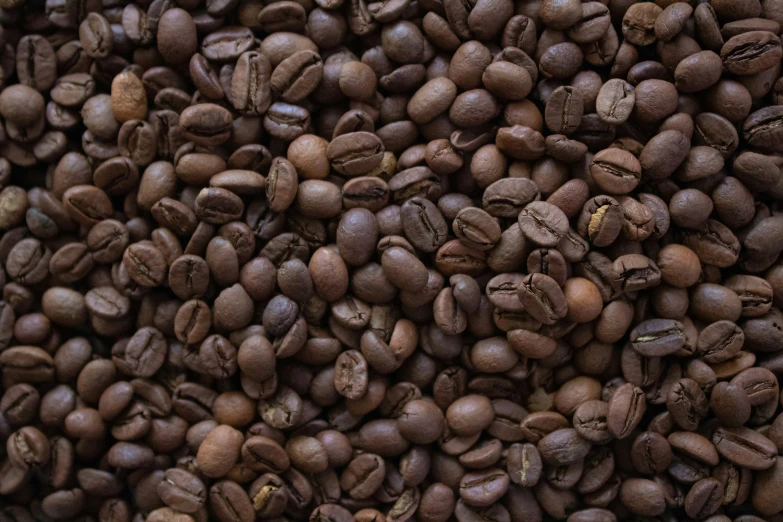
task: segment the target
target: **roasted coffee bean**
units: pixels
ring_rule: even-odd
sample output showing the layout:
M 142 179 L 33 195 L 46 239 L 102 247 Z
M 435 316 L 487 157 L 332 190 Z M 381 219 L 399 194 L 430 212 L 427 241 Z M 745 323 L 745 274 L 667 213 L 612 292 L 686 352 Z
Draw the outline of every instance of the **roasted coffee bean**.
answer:
M 461 499 L 468 505 L 480 507 L 485 507 L 490 505 L 498 500 L 504 495 L 507 490 L 509 482 L 509 477 L 504 471 L 491 468 L 483 471 L 468 473 L 463 476 L 460 482 L 460 487 L 459 491 Z
M 56 58 L 52 44 L 41 35 L 31 34 L 22 37 L 17 44 L 16 59 L 17 75 L 21 84 L 31 87 L 39 91 L 44 91 L 50 89 L 56 80 Z
M 614 125 L 619 125 L 625 122 L 630 116 L 635 103 L 635 93 L 633 87 L 628 83 L 620 79 L 611 79 L 602 85 L 595 101 L 596 111 L 602 121 Z
M 613 265 L 614 269 L 619 275 L 620 282 L 624 290 L 631 291 L 657 286 L 660 281 L 660 271 L 656 264 L 652 260 L 641 254 L 627 254 L 616 259 Z
M 196 460 L 200 470 L 208 477 L 216 478 L 227 474 L 239 457 L 243 441 L 242 433 L 226 425 L 219 425 L 207 434 L 198 449 Z
M 626 194 L 632 191 L 638 184 L 642 174 L 642 170 L 638 160 L 630 153 L 624 150 L 616 148 L 610 148 L 599 152 L 593 157 L 593 161 L 590 171 L 594 181 L 601 189 L 610 194 Z
M 669 443 L 665 437 L 658 433 L 648 431 L 640 434 L 636 437 L 631 448 L 631 457 L 633 465 L 640 473 L 651 475 L 665 471 L 670 465 L 672 458 L 672 449 Z
M 545 324 L 553 324 L 558 320 L 564 318 L 567 312 L 567 304 L 562 291 L 555 280 L 545 274 L 531 274 L 523 279 L 518 286 L 519 299 L 527 312 L 535 318 Z
M 740 466 L 756 470 L 766 469 L 774 465 L 777 450 L 770 440 L 754 431 L 744 427 L 730 428 L 719 427 L 713 435 L 712 441 L 721 456 Z
M 540 202 L 532 202 L 525 207 L 519 214 L 519 226 L 525 236 L 532 241 L 544 247 L 552 247 L 557 245 L 568 230 L 568 220 L 561 210 L 550 203 Z
M 246 522 L 253 520 L 255 516 L 254 506 L 243 487 L 233 481 L 219 481 L 211 487 L 209 497 L 216 515 L 219 520 L 235 520 Z
M 206 490 L 203 483 L 195 476 L 182 469 L 173 468 L 166 471 L 164 478 L 158 487 L 158 493 L 163 501 L 170 507 L 186 513 L 191 513 L 196 511 L 204 505 L 206 501 Z
M 333 168 L 340 173 L 351 177 L 366 174 L 380 165 L 385 150 L 383 144 L 379 138 L 370 132 L 356 132 L 341 135 L 335 138 L 329 145 L 327 149 L 327 155 Z
M 383 481 L 385 473 L 385 465 L 383 459 L 377 455 L 366 453 L 355 457 L 348 465 L 343 472 L 340 479 L 340 486 L 345 491 L 354 499 L 360 500 L 371 496 L 381 485 Z
M 644 393 L 640 388 L 630 383 L 626 383 L 617 389 L 609 401 L 609 409 L 607 415 L 607 425 L 611 433 L 617 438 L 623 438 L 631 434 L 631 432 L 639 423 L 646 410 L 646 403 Z
M 610 408 L 606 402 L 597 400 L 588 400 L 578 405 L 574 412 L 574 428 L 581 437 L 589 441 L 596 443 L 608 442 L 612 437 L 607 424 L 607 416 Z
M 723 46 L 720 52 L 724 65 L 728 71 L 734 74 L 751 75 L 768 69 L 783 52 L 779 39 L 772 33 L 765 31 L 751 31 L 730 38 Z
M 402 206 L 400 216 L 405 235 L 414 246 L 425 252 L 434 252 L 446 241 L 448 228 L 442 214 L 434 204 L 427 199 L 416 197 L 405 202 Z
M 651 319 L 638 325 L 631 331 L 629 339 L 632 347 L 643 356 L 648 357 L 659 357 L 671 354 L 677 351 L 684 345 L 686 340 L 682 324 L 676 321 L 665 319 Z
M 310 94 L 317 86 L 321 79 L 323 72 L 323 64 L 319 55 L 313 51 L 303 50 L 290 56 L 281 62 L 274 70 L 269 80 L 272 92 L 278 95 L 283 100 L 287 102 L 298 102 Z
M 691 379 L 683 378 L 674 383 L 671 387 L 666 399 L 667 407 L 674 421 L 682 428 L 688 430 L 695 430 L 699 425 L 702 419 L 706 414 L 708 406 L 706 396 L 696 382 Z
M 464 243 L 478 250 L 491 250 L 500 239 L 501 230 L 496 220 L 485 211 L 474 207 L 468 207 L 460 211 L 455 218 L 452 226 L 458 238 Z
M 586 202 L 579 217 L 578 228 L 580 234 L 597 247 L 610 245 L 618 236 L 622 227 L 622 211 L 618 202 L 609 196 L 598 196 Z
M 549 97 L 546 103 L 545 118 L 547 126 L 553 133 L 564 134 L 570 134 L 577 130 L 581 121 L 584 110 L 584 102 L 582 94 L 572 87 L 558 87 Z

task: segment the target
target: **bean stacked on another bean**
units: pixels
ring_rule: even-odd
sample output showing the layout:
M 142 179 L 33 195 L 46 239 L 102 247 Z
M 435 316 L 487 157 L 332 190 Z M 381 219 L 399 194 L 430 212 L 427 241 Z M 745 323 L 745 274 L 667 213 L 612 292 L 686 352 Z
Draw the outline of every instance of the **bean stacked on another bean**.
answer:
M 0 449 L 0 521 L 182 522 L 455 522 L 780 521 L 783 508 L 783 417 L 778 377 L 783 371 L 783 92 L 781 31 L 783 0 L 385 0 L 0 0 Z

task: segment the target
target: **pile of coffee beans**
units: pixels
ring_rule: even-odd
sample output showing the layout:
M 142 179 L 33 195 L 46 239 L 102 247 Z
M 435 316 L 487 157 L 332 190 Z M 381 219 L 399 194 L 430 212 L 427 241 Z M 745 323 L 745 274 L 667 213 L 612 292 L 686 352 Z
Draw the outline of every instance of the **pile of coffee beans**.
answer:
M 783 414 L 778 376 L 783 373 L 783 45 L 783 0 L 0 0 L 0 522 L 623 522 L 783 522 Z

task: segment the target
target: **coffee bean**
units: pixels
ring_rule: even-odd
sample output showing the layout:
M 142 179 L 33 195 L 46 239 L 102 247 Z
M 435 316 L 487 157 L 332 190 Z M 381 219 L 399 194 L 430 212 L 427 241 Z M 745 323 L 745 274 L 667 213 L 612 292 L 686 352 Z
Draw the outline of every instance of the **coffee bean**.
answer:
M 112 82 L 112 94 L 111 101 L 112 111 L 116 119 L 121 122 L 125 122 L 131 120 L 143 120 L 147 113 L 147 99 L 145 91 L 140 79 L 135 74 L 128 72 L 117 75 Z
M 564 465 L 572 463 L 581 459 L 587 454 L 590 448 L 590 444 L 579 437 L 575 430 L 571 429 L 563 429 L 554 431 L 541 438 L 537 445 L 538 450 L 544 462 L 551 464 Z
M 526 310 L 535 318 L 545 324 L 554 324 L 558 319 L 562 319 L 567 314 L 567 304 L 562 291 L 553 278 L 542 274 L 531 274 L 524 278 L 518 286 L 518 292 L 519 298 Z
M 240 432 L 226 425 L 221 425 L 210 431 L 198 449 L 197 460 L 200 469 L 207 477 L 219 477 L 225 475 L 235 463 L 239 456 L 243 438 Z
M 490 250 L 500 239 L 501 230 L 495 219 L 483 210 L 471 206 L 460 211 L 455 218 L 452 226 L 458 238 L 464 243 L 479 250 Z
M 163 255 L 158 249 L 151 245 L 142 243 L 134 243 L 127 248 L 123 255 L 123 263 L 128 271 L 128 274 L 133 281 L 142 286 L 149 287 L 153 287 L 162 283 L 166 279 L 167 264 Z
M 612 194 L 625 194 L 635 189 L 641 178 L 642 170 L 638 160 L 630 153 L 621 149 L 612 148 L 601 151 L 593 157 L 593 162 L 590 171 L 596 184 L 606 192 Z
M 689 515 L 697 517 L 703 517 L 715 512 L 719 507 L 721 503 L 723 495 L 723 487 L 715 478 L 708 478 L 699 481 L 693 485 L 685 500 L 685 510 Z
M 37 34 L 22 36 L 17 45 L 16 59 L 17 75 L 20 83 L 33 88 L 40 92 L 50 89 L 55 82 L 56 74 L 56 59 L 53 47 L 49 41 Z
M 635 92 L 630 84 L 620 79 L 611 79 L 602 85 L 595 102 L 597 112 L 602 121 L 614 125 L 619 125 L 625 122 L 630 116 L 635 103 Z
M 519 214 L 519 225 L 524 235 L 533 242 L 545 247 L 550 247 L 555 246 L 566 233 L 568 229 L 568 222 L 567 218 L 560 209 L 549 203 L 541 202 L 532 202 L 525 207 Z
M 141 377 L 148 377 L 154 374 L 161 366 L 165 359 L 168 347 L 163 335 L 155 327 L 146 327 L 137 331 L 126 343 L 115 345 L 112 350 L 113 360 L 118 367 L 130 375 Z
M 631 457 L 634 467 L 640 472 L 646 474 L 655 474 L 661 472 L 669 467 L 672 459 L 672 449 L 666 438 L 659 434 L 654 432 L 645 432 L 638 435 L 634 440 L 631 451 Z
M 748 75 L 760 72 L 770 67 L 772 62 L 783 52 L 781 48 L 779 39 L 773 34 L 766 31 L 752 31 L 732 37 L 724 44 L 720 51 L 723 62 L 728 71 L 737 74 Z M 747 50 L 746 53 L 740 50 Z
M 611 433 L 617 438 L 623 438 L 631 434 L 631 432 L 639 423 L 646 410 L 646 404 L 644 393 L 640 388 L 629 383 L 626 383 L 618 388 L 612 396 L 609 402 L 609 410 L 607 416 L 607 425 Z
M 167 470 L 163 480 L 158 487 L 158 492 L 164 502 L 169 506 L 183 512 L 195 512 L 206 503 L 206 490 L 201 480 L 184 470 L 173 468 Z
M 667 355 L 675 352 L 683 346 L 686 340 L 682 325 L 676 321 L 664 319 L 651 319 L 640 324 L 631 331 L 630 336 L 631 346 L 642 355 L 646 357 L 658 357 Z
M 649 516 L 656 516 L 652 513 L 662 513 L 666 508 L 666 506 L 663 489 L 655 482 L 651 480 L 637 478 L 624 481 L 621 486 L 619 495 L 621 500 L 628 508 L 632 512 L 640 515 Z
M 775 461 L 776 449 L 769 439 L 747 428 L 727 428 L 721 427 L 713 434 L 712 441 L 721 456 L 740 466 L 756 470 L 766 469 L 774 465 Z
M 253 520 L 255 515 L 254 506 L 243 488 L 235 482 L 231 481 L 221 481 L 211 486 L 209 498 L 219 520 L 223 521 L 228 520 L 238 520 L 244 522 L 248 522 Z
M 692 379 L 683 378 L 677 381 L 671 387 L 666 400 L 668 409 L 676 423 L 683 428 L 687 430 L 694 430 L 699 424 L 707 411 L 707 400 L 705 394 Z
M 328 145 L 327 155 L 333 168 L 341 173 L 352 177 L 369 173 L 380 164 L 385 149 L 379 138 L 371 133 L 365 132 L 359 132 L 340 135 Z
M 507 474 L 500 469 L 490 469 L 478 472 L 468 473 L 463 476 L 460 482 L 460 497 L 466 504 L 481 507 L 489 506 L 503 496 L 508 488 L 509 478 Z
M 231 115 L 224 107 L 209 103 L 203 103 L 186 108 L 180 116 L 180 124 L 185 133 L 185 137 L 200 145 L 209 146 L 220 145 L 229 139 L 231 132 Z
M 551 95 L 547 101 L 545 113 L 545 120 L 548 128 L 554 133 L 571 134 L 579 127 L 584 109 L 584 103 L 582 95 L 571 87 L 558 87 Z
M 371 495 L 381 486 L 385 472 L 385 467 L 384 462 L 379 456 L 367 453 L 355 458 L 350 462 L 343 472 L 340 479 L 340 486 L 353 498 L 359 500 L 367 497 Z

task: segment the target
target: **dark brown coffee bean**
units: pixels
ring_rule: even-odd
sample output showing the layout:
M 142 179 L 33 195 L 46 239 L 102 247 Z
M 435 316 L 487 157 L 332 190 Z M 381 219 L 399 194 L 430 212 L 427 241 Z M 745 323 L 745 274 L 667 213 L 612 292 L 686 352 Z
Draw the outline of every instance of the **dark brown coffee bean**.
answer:
M 128 271 L 128 275 L 139 285 L 147 287 L 152 287 L 160 285 L 166 278 L 167 272 L 167 264 L 163 255 L 158 249 L 151 245 L 143 243 L 134 243 L 127 248 L 123 255 L 123 263 Z
M 44 466 L 48 463 L 50 457 L 49 442 L 43 433 L 37 429 L 27 425 L 10 436 L 7 443 L 8 458 L 15 465 L 25 469 L 36 468 Z
M 544 247 L 549 247 L 556 246 L 568 230 L 568 222 L 567 218 L 560 209 L 549 203 L 541 202 L 532 202 L 525 207 L 519 214 L 519 224 L 522 231 L 525 236 L 532 241 Z
M 330 143 L 327 149 L 327 155 L 333 168 L 341 173 L 352 177 L 369 173 L 380 164 L 385 150 L 383 144 L 377 136 L 367 132 L 358 132 L 341 135 Z
M 164 502 L 169 506 L 183 512 L 195 512 L 206 503 L 206 490 L 202 482 L 195 476 L 184 470 L 173 468 L 167 470 L 163 480 L 158 487 L 158 492 Z
M 764 108 L 752 113 L 746 121 L 743 127 L 743 134 L 746 140 L 753 146 L 758 147 L 764 150 L 770 150 L 773 145 L 777 142 L 778 136 L 775 130 L 775 123 L 780 117 L 780 112 L 775 106 Z
M 590 171 L 595 182 L 601 189 L 610 194 L 626 194 L 632 191 L 639 183 L 642 171 L 639 161 L 630 153 L 621 149 L 611 148 L 599 152 L 593 157 L 593 161 Z
M 676 321 L 665 319 L 652 319 L 643 322 L 634 328 L 630 334 L 630 342 L 632 347 L 643 356 L 648 357 L 661 357 L 676 352 L 684 345 L 686 340 L 682 325 Z
M 538 441 L 537 447 L 543 461 L 550 464 L 563 465 L 569 464 L 582 459 L 588 452 L 590 448 L 590 444 L 586 441 L 580 438 L 574 429 L 563 429 L 551 432 Z
M 581 437 L 589 441 L 596 443 L 602 443 L 611 440 L 612 436 L 608 428 L 607 419 L 609 408 L 607 402 L 596 400 L 588 400 L 578 405 L 574 411 L 574 428 Z
M 112 358 L 120 370 L 135 377 L 150 377 L 160 368 L 165 359 L 168 348 L 166 341 L 160 331 L 153 327 L 146 327 L 139 330 L 125 343 L 117 343 L 112 350 Z
M 185 132 L 185 137 L 200 145 L 209 146 L 219 145 L 225 142 L 230 136 L 232 119 L 230 113 L 224 108 L 218 105 L 207 103 L 190 106 L 183 111 L 180 117 L 180 124 Z
M 627 291 L 632 291 L 657 286 L 660 281 L 660 271 L 656 264 L 652 260 L 641 254 L 627 254 L 616 259 L 613 266 L 615 271 L 619 274 L 622 287 Z
M 309 95 L 317 86 L 323 73 L 323 65 L 319 55 L 311 51 L 304 50 L 295 53 L 281 62 L 274 70 L 269 80 L 272 92 L 279 95 L 282 100 L 289 102 L 297 102 Z
M 697 383 L 691 379 L 684 378 L 679 380 L 672 385 L 666 399 L 667 407 L 675 422 L 684 429 L 692 431 L 696 429 L 707 412 L 708 405 L 706 397 L 703 391 L 699 388 Z
M 584 109 L 584 103 L 582 94 L 571 87 L 558 87 L 551 95 L 547 101 L 545 113 L 545 119 L 547 126 L 553 133 L 570 134 L 574 132 L 579 127 Z
M 459 491 L 461 499 L 468 505 L 480 507 L 485 507 L 490 505 L 502 497 L 507 490 L 509 482 L 509 477 L 504 471 L 497 469 L 490 468 L 490 469 L 477 472 L 468 473 L 463 476 L 460 482 L 460 487 Z
M 672 459 L 672 449 L 669 443 L 664 436 L 654 432 L 643 432 L 636 437 L 631 448 L 631 458 L 634 466 L 640 473 L 649 474 L 654 474 L 662 472 L 668 468 Z
M 645 516 L 655 516 L 654 513 L 662 513 L 666 508 L 665 496 L 663 488 L 653 481 L 645 479 L 635 478 L 623 481 L 620 487 L 619 497 L 623 503 L 631 512 Z
M 719 453 L 728 460 L 740 466 L 756 470 L 769 468 L 775 464 L 776 449 L 769 439 L 748 428 L 734 428 L 720 427 L 713 435 L 712 440 Z
M 540 478 L 542 471 L 541 457 L 535 445 L 529 443 L 521 444 L 517 443 L 511 445 L 508 449 L 508 453 L 506 458 L 508 474 L 511 481 L 524 487 L 531 487 L 537 484 Z
M 196 459 L 200 470 L 208 477 L 216 478 L 226 474 L 238 459 L 244 438 L 240 432 L 227 425 L 220 425 L 209 432 L 199 447 Z
M 222 521 L 234 521 L 249 522 L 253 520 L 255 516 L 254 507 L 248 495 L 242 487 L 235 482 L 226 480 L 218 482 L 211 487 L 209 496 L 211 504 L 218 519 Z
M 488 250 L 494 247 L 500 239 L 501 230 L 496 220 L 486 212 L 480 209 L 473 207 L 468 207 L 460 211 L 455 218 L 452 226 L 458 238 L 464 243 L 471 247 L 481 250 Z
M 567 304 L 562 291 L 555 280 L 544 274 L 531 274 L 524 278 L 518 286 L 518 292 L 519 298 L 528 313 L 538 320 L 546 324 L 553 324 L 559 319 L 564 318 L 567 312 Z
M 24 36 L 18 42 L 16 55 L 18 82 L 40 91 L 48 90 L 54 84 L 56 76 L 56 59 L 53 47 L 43 36 L 33 34 Z
M 619 234 L 622 227 L 622 211 L 618 201 L 608 196 L 598 196 L 589 200 L 585 204 L 579 217 L 578 226 L 579 233 L 595 246 L 607 246 L 613 242 Z
M 760 72 L 770 67 L 783 53 L 779 39 L 772 33 L 765 31 L 751 31 L 729 39 L 723 46 L 720 52 L 724 65 L 728 71 L 734 74 L 748 75 Z
M 381 485 L 383 481 L 385 473 L 385 464 L 381 457 L 369 453 L 365 453 L 353 459 L 348 465 L 343 472 L 340 479 L 340 486 L 353 498 L 358 500 L 366 498 L 372 495 Z

